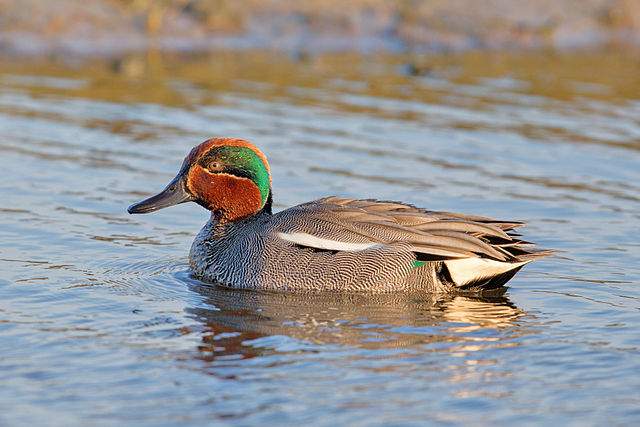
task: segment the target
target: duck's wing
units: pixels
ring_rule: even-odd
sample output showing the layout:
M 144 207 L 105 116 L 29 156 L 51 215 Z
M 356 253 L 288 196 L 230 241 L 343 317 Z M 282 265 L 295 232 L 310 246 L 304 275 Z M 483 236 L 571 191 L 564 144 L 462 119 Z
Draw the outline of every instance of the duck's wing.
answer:
M 426 210 L 402 203 L 367 199 L 363 200 L 334 197 L 328 197 L 291 208 L 279 213 L 281 225 L 277 231 L 277 237 L 298 246 L 327 251 L 362 251 L 376 246 L 403 243 L 414 253 L 417 261 L 444 261 L 454 282 L 460 286 L 467 285 L 482 277 L 501 274 L 517 269 L 536 258 L 548 255 L 549 251 L 536 251 L 531 249 L 529 243 L 519 239 L 512 230 L 525 224 L 518 221 L 500 221 L 485 217 Z

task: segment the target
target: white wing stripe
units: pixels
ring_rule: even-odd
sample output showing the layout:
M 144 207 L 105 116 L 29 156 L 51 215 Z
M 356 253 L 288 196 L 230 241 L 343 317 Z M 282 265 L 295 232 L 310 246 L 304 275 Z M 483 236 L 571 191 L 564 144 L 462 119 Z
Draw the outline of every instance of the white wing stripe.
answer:
M 371 248 L 379 244 L 376 243 L 354 243 L 337 241 L 318 237 L 305 233 L 278 233 L 278 237 L 298 245 L 320 249 L 326 250 L 343 251 L 360 251 Z

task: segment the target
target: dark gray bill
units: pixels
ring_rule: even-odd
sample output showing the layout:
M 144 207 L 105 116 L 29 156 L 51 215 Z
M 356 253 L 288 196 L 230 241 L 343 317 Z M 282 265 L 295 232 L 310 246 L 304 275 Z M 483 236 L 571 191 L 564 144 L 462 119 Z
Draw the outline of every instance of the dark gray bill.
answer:
M 139 214 L 153 212 L 163 208 L 194 200 L 193 196 L 187 191 L 182 174 L 178 174 L 167 186 L 163 191 L 156 195 L 132 205 L 128 207 L 127 211 L 131 214 Z

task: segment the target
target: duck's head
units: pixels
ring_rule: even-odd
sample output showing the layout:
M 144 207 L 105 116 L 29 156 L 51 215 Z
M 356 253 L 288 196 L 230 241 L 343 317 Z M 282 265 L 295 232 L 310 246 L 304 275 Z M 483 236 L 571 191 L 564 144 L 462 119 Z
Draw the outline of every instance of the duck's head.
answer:
M 266 157 L 257 147 L 245 140 L 230 138 L 212 138 L 193 148 L 184 160 L 179 172 L 163 191 L 156 195 L 132 205 L 127 209 L 130 214 L 147 213 L 185 202 L 193 201 L 211 211 L 222 221 L 233 221 L 248 217 L 263 211 L 271 213 L 271 181 L 270 170 Z

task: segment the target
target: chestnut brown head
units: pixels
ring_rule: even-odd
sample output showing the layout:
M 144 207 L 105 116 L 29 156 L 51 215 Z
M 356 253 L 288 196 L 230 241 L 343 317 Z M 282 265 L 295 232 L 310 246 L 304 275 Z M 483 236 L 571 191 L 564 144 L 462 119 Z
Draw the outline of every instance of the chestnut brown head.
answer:
M 223 221 L 232 221 L 248 217 L 262 211 L 271 211 L 271 181 L 269 165 L 265 156 L 257 147 L 245 140 L 230 138 L 212 138 L 193 148 L 185 159 L 179 172 L 163 191 L 156 195 L 130 206 L 127 211 L 132 214 L 153 212 L 160 209 L 189 201 L 195 202 L 216 214 Z

